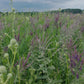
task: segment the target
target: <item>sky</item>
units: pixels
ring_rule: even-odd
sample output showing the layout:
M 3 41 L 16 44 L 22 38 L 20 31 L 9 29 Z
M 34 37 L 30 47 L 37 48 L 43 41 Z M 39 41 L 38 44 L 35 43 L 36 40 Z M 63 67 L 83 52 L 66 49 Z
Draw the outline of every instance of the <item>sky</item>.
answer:
M 52 10 L 56 10 L 60 8 L 62 9 L 69 8 L 77 8 L 84 9 L 84 0 L 13 0 L 13 8 L 14 8 L 19 11 L 29 11 L 33 10 L 36 11 L 43 11 Z M 4 9 L 9 11 L 10 9 L 10 0 L 0 0 L 0 11 L 3 11 Z

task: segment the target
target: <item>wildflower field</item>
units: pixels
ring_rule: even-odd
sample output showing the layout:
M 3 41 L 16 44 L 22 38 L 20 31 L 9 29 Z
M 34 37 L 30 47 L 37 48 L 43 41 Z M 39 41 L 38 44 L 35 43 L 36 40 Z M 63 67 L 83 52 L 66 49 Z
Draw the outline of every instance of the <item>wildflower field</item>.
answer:
M 33 13 L 31 16 L 31 13 L 26 14 L 22 13 L 18 13 L 13 10 L 12 12 L 4 13 L 5 14 L 0 14 L 0 84 L 84 84 L 84 14 L 79 14 L 61 13 L 62 12 L 56 13 L 44 13 L 46 12 Z

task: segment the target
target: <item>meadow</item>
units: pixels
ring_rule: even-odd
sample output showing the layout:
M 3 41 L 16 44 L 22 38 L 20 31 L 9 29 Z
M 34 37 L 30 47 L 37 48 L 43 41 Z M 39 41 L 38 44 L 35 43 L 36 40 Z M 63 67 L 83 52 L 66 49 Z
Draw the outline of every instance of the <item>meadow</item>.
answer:
M 31 15 L 31 13 L 25 15 L 24 13 L 18 14 L 13 8 L 12 12 L 4 13 L 4 15 L 2 14 L 0 14 L 0 84 L 84 84 L 84 14 L 60 13 L 62 12 L 54 13 L 49 13 L 41 12 L 34 14 Z

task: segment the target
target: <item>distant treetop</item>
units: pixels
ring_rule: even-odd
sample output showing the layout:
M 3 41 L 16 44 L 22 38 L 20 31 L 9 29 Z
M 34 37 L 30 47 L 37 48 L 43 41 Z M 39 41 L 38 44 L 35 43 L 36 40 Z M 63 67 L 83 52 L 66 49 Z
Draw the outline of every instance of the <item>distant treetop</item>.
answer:
M 76 14 L 77 13 L 82 13 L 82 10 L 80 9 L 62 9 L 61 12 L 64 13 L 64 12 Z

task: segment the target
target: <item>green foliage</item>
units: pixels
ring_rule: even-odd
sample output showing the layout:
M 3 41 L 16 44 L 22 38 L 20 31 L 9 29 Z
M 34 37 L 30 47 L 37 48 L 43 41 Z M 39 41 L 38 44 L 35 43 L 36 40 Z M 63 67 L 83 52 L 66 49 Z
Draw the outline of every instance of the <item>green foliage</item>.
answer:
M 71 13 L 75 14 L 80 13 L 81 15 L 82 11 L 81 9 L 62 9 L 61 11 L 62 13 L 66 12 L 67 13 Z
M 84 67 L 83 65 L 82 69 L 79 74 L 79 79 L 76 78 L 76 75 L 73 75 L 71 71 L 70 64 L 71 59 L 69 58 L 70 53 L 73 53 L 74 48 L 70 49 L 71 45 L 68 44 L 71 39 L 73 43 L 73 48 L 76 44 L 76 50 L 79 52 L 77 53 L 82 53 L 82 57 L 81 59 L 84 59 L 84 53 L 81 52 L 83 52 L 84 48 L 84 43 L 83 45 L 84 39 L 83 41 L 84 33 L 82 28 L 82 31 L 80 27 L 84 26 L 83 22 L 84 15 L 80 14 L 69 14 L 66 13 L 62 14 L 59 10 L 59 13 L 58 14 L 51 12 L 53 13 L 47 12 L 36 13 L 38 12 L 32 13 L 19 13 L 14 9 L 11 10 L 13 11 L 6 13 L 4 13 L 0 19 L 3 25 L 3 29 L 0 30 L 0 35 L 1 33 L 0 40 L 0 63 L 1 67 L 3 65 L 6 69 L 6 73 L 0 73 L 0 79 L 1 84 L 45 84 L 73 84 L 74 82 L 79 84 L 83 84 L 83 77 Z M 71 12 L 76 13 L 81 12 L 81 11 L 77 9 L 78 10 L 68 10 Z M 78 68 L 73 69 L 76 71 Z M 28 53 L 30 53 L 30 57 L 29 55 Z M 4 53 L 4 57 L 3 55 Z

